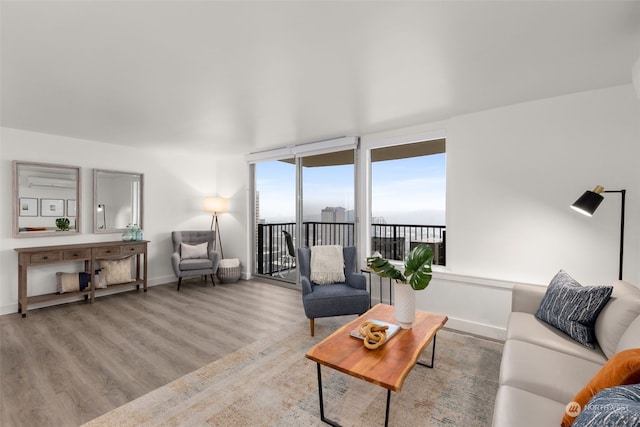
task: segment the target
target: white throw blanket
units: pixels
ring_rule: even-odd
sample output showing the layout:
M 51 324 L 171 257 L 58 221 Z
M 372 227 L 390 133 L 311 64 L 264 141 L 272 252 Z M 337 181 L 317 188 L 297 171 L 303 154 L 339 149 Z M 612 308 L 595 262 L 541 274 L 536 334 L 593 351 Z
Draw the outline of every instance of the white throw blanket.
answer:
M 312 282 L 319 284 L 329 284 L 345 281 L 344 268 L 343 248 L 339 245 L 323 245 L 321 246 L 315 246 L 311 247 L 310 278 Z

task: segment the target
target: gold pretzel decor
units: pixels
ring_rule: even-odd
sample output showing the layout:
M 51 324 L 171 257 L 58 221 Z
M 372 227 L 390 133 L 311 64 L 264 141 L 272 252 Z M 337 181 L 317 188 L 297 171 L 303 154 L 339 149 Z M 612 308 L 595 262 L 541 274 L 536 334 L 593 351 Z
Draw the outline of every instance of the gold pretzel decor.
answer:
M 388 328 L 388 326 L 383 326 L 378 324 L 374 322 L 363 322 L 359 327 L 359 332 L 364 338 L 364 346 L 369 349 L 376 349 L 381 346 L 386 342 L 387 336 L 386 331 Z

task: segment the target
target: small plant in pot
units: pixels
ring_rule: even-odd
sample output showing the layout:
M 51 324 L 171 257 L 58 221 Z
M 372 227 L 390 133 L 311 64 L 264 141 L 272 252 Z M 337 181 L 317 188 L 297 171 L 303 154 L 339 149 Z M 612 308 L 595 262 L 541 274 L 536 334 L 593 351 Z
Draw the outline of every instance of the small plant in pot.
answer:
M 60 231 L 68 231 L 70 227 L 70 222 L 68 218 L 57 218 L 55 221 L 57 229 Z
M 434 254 L 430 246 L 426 244 L 421 244 L 412 249 L 405 261 L 404 267 L 404 271 L 401 271 L 387 259 L 375 255 L 367 258 L 367 265 L 380 277 L 393 279 L 395 282 L 394 290 L 395 298 L 395 315 L 399 325 L 405 329 L 410 329 L 415 318 L 415 291 L 425 289 L 430 283 L 432 276 L 432 271 L 431 266 L 434 258 Z

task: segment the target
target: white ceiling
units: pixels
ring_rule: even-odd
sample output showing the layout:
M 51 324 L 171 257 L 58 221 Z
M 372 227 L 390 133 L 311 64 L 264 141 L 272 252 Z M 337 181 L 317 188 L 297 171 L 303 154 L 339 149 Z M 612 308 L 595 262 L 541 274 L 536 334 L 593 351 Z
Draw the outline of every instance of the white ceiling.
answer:
M 346 135 L 357 135 L 442 120 L 454 115 L 531 100 L 631 83 L 631 66 L 640 55 L 640 1 L 527 1 L 318 2 L 110 1 L 84 1 L 1 1 L 1 126 L 117 144 L 145 147 L 172 147 L 243 152 Z

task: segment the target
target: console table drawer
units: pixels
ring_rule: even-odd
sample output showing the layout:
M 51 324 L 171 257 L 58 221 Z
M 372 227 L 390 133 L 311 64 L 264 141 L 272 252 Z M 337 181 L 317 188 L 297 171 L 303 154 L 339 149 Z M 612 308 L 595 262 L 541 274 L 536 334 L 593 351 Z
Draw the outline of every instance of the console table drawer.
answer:
M 96 258 L 98 258 L 108 256 L 116 256 L 121 254 L 122 253 L 121 246 L 115 246 L 111 247 L 99 247 L 95 249 Z
M 62 254 L 62 259 L 65 260 L 76 260 L 74 259 L 81 260 L 90 259 L 91 257 L 91 253 L 90 249 L 84 249 L 82 250 L 71 250 L 63 251 Z
M 55 262 L 60 261 L 61 257 L 60 252 L 36 252 L 30 254 L 29 260 L 30 264 L 42 264 Z
M 122 255 L 131 254 L 143 253 L 145 249 L 145 245 L 139 244 L 132 245 L 134 244 L 130 245 L 123 245 L 122 248 Z

